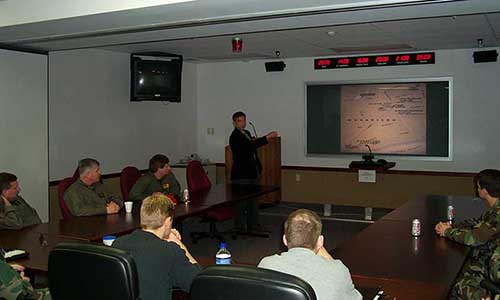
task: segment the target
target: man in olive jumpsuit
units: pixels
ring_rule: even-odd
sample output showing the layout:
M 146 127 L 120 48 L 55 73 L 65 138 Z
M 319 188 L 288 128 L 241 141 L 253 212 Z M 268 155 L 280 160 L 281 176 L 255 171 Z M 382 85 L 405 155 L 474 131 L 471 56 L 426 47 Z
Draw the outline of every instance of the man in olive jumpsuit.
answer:
M 29 226 L 41 223 L 41 221 L 35 209 L 34 209 L 19 195 L 20 189 L 17 178 L 14 174 L 6 173 L 0 173 L 0 229 L 20 229 Z
M 123 205 L 122 199 L 118 196 L 112 195 L 108 193 L 104 186 L 100 181 L 100 166 L 98 160 L 87 158 L 81 160 L 78 165 L 79 179 L 70 186 L 66 191 L 64 195 L 64 200 L 68 208 L 73 216 L 86 216 L 117 213 Z
M 169 160 L 165 155 L 157 154 L 152 157 L 149 162 L 149 169 L 134 185 L 129 193 L 129 201 L 141 201 L 147 197 L 152 195 L 155 193 L 160 193 L 166 195 L 173 194 L 177 200 L 181 199 L 180 185 L 173 173 L 171 171 L 169 164 Z

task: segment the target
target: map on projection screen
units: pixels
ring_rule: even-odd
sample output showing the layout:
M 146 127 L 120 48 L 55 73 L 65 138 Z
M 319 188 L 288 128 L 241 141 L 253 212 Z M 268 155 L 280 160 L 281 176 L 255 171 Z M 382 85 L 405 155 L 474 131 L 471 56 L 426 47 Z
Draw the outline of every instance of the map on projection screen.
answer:
M 397 84 L 379 84 L 345 85 L 341 87 L 341 153 L 366 153 L 369 149 L 364 145 L 369 145 L 374 153 L 389 154 L 405 154 L 426 155 L 426 83 L 399 83 Z

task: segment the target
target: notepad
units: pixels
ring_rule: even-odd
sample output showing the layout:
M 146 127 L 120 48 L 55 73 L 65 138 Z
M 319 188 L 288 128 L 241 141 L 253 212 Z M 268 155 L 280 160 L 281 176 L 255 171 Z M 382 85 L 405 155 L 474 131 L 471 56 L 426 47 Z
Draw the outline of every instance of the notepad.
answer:
M 18 249 L 13 249 L 5 252 L 4 257 L 6 261 L 10 261 L 15 260 L 26 257 L 28 256 L 28 252 L 24 250 Z

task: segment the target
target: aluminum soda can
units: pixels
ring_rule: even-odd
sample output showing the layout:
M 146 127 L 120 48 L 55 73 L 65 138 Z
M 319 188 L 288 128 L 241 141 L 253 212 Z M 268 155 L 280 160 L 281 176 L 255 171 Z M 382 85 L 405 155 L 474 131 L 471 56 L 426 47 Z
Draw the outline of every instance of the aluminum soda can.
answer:
M 451 222 L 454 220 L 455 214 L 454 207 L 451 205 L 450 204 L 447 208 L 447 219 L 450 223 Z
M 189 191 L 188 189 L 184 189 L 183 194 L 183 200 L 185 203 L 189 202 Z
M 412 236 L 417 237 L 421 235 L 421 224 L 419 220 L 420 219 L 414 219 L 412 222 L 412 230 L 411 232 Z

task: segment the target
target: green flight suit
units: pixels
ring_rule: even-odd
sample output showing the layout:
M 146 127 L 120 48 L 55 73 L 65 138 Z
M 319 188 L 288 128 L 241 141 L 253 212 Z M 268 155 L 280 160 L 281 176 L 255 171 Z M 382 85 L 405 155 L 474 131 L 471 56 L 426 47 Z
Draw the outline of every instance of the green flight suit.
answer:
M 17 197 L 9 201 L 11 205 L 6 206 L 4 202 L 0 197 L 0 229 L 20 229 L 29 226 L 38 224 L 42 223 L 35 209 L 32 208 L 21 196 L 17 196 Z
M 51 300 L 50 292 L 46 289 L 33 289 L 32 285 L 28 282 L 22 279 L 19 273 L 8 264 L 4 260 L 0 258 L 0 300 Z
M 453 287 L 450 293 L 450 297 L 456 299 L 468 299 L 479 300 L 488 296 L 489 292 L 480 286 L 481 281 L 489 276 L 488 264 L 493 253 L 499 244 L 497 234 L 500 233 L 500 201 L 497 201 L 493 206 L 478 218 L 468 220 L 454 225 L 445 231 L 445 236 L 450 239 L 459 243 L 472 247 L 471 253 Z
M 111 195 L 109 194 L 102 183 L 96 183 L 89 186 L 86 185 L 79 179 L 71 185 L 64 193 L 64 200 L 68 208 L 73 216 L 87 216 L 105 214 L 107 213 L 106 204 L 112 201 L 118 204 L 122 209 L 123 205 L 123 201 L 119 196 Z
M 158 180 L 153 173 L 149 171 L 139 178 L 132 188 L 129 194 L 129 201 L 141 201 L 145 198 L 151 195 L 155 192 L 161 192 L 166 195 L 169 194 L 173 194 L 178 200 L 182 199 L 181 196 L 181 190 L 180 185 L 175 176 L 172 172 L 170 172 L 162 178 Z

